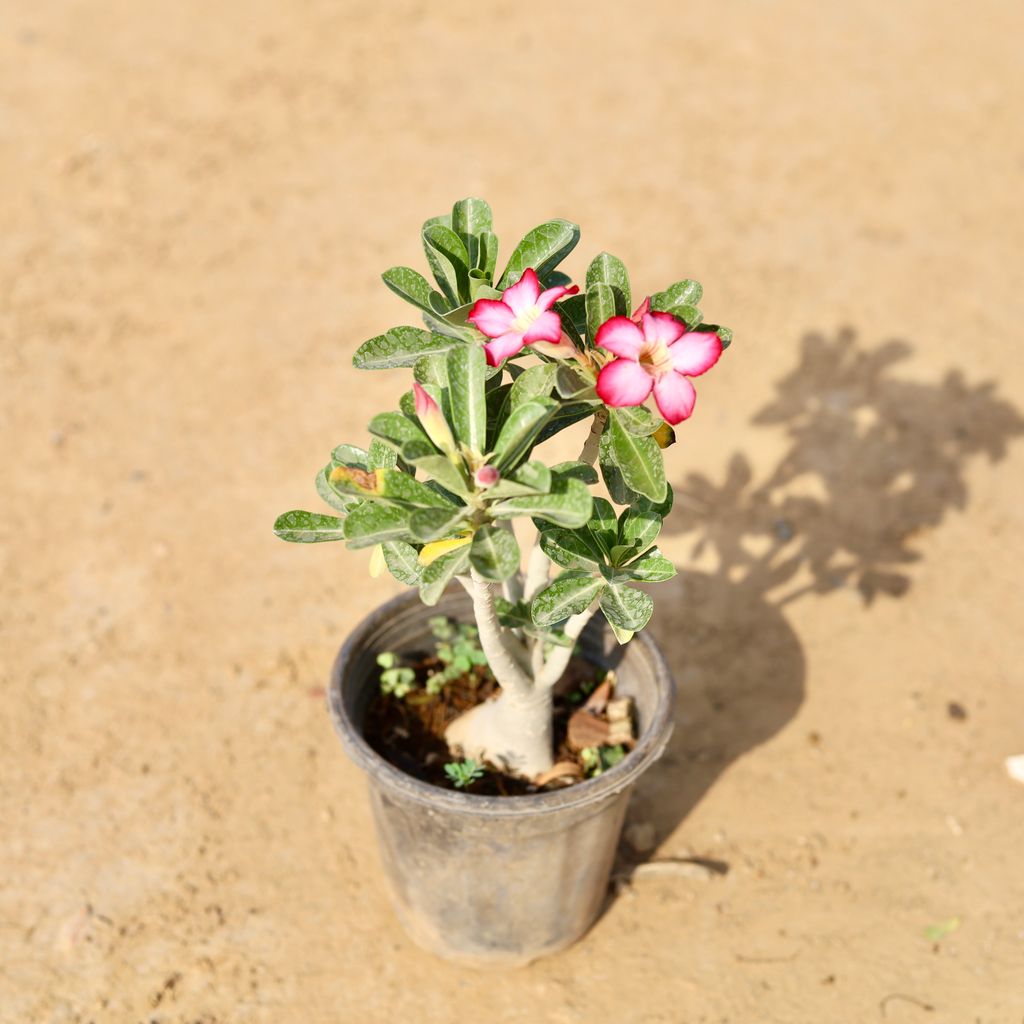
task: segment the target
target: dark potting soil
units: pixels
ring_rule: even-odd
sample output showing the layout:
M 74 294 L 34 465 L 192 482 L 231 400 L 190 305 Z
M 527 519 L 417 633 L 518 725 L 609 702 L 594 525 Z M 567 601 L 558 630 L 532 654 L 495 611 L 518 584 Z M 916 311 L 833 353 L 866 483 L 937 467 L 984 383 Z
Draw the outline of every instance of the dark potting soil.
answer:
M 500 690 L 487 667 L 475 667 L 468 673 L 444 686 L 438 695 L 429 695 L 424 688 L 431 672 L 444 669 L 444 664 L 431 654 L 408 658 L 416 674 L 417 688 L 402 698 L 379 692 L 371 699 L 363 723 L 365 739 L 375 751 L 403 772 L 419 780 L 450 790 L 455 788 L 445 772 L 445 765 L 455 761 L 444 739 L 445 728 L 459 715 L 496 695 Z M 580 756 L 567 745 L 568 719 L 604 677 L 606 671 L 574 655 L 553 694 L 553 727 L 556 761 L 577 764 L 582 778 L 587 774 Z M 560 786 L 557 781 L 541 787 L 502 772 L 491 764 L 483 775 L 466 788 L 465 793 L 488 796 L 522 796 Z

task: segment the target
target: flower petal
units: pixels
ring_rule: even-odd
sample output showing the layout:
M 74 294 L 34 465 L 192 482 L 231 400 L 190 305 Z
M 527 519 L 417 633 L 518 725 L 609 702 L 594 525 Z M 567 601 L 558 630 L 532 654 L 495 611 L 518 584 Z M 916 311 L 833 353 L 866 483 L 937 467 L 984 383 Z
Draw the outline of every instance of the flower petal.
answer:
M 536 305 L 541 309 L 544 310 L 550 309 L 552 305 L 566 295 L 576 295 L 579 291 L 579 287 L 575 285 L 569 287 L 561 286 L 557 286 L 547 289 L 539 294 Z
M 578 359 L 580 354 L 577 348 L 567 334 L 563 331 L 558 341 L 553 343 L 548 341 L 539 341 L 531 343 L 533 350 L 557 359 Z
M 644 315 L 650 312 L 650 298 L 648 295 L 633 313 L 631 318 L 634 322 L 639 323 Z
M 654 386 L 655 401 L 664 419 L 669 423 L 674 425 L 688 418 L 692 413 L 696 397 L 695 390 L 692 384 L 687 378 L 676 372 L 668 372 Z
M 517 317 L 537 304 L 540 293 L 539 281 L 533 268 L 527 268 L 523 273 L 519 281 L 504 291 L 502 299 Z
M 559 315 L 553 311 L 545 311 L 539 315 L 535 322 L 528 329 L 523 336 L 526 344 L 541 341 L 557 342 L 560 338 L 562 333 L 562 327 Z
M 644 336 L 648 342 L 662 342 L 667 345 L 674 343 L 684 334 L 686 329 L 684 324 L 673 316 L 664 312 L 644 313 L 642 320 L 642 327 Z
M 502 301 L 490 299 L 481 299 L 476 301 L 466 320 L 472 323 L 485 335 L 492 338 L 496 338 L 507 332 L 515 317 L 511 308 Z
M 636 362 L 628 358 L 616 359 L 604 367 L 599 374 L 596 386 L 596 392 L 606 405 L 614 407 L 633 406 L 641 404 L 650 394 L 653 383 L 652 377 Z
M 502 360 L 518 353 L 524 345 L 523 335 L 519 333 L 509 332 L 484 345 L 486 355 L 489 365 L 496 366 L 500 364 Z
M 644 336 L 639 327 L 626 317 L 618 316 L 611 318 L 601 325 L 596 334 L 595 344 L 624 358 L 636 361 L 644 345 Z
M 710 332 L 687 332 L 669 347 L 674 369 L 678 372 L 691 376 L 701 375 L 715 364 L 724 350 L 718 334 Z

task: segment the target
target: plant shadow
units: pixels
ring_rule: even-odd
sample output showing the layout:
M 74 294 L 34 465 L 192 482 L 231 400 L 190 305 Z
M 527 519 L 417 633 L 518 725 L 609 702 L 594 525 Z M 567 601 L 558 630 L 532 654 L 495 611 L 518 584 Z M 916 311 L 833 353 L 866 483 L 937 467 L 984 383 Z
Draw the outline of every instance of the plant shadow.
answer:
M 866 609 L 877 600 L 902 598 L 912 586 L 911 566 L 922 557 L 913 542 L 940 524 L 948 511 L 967 506 L 966 468 L 973 456 L 1002 460 L 1012 439 L 1024 433 L 1024 419 L 990 381 L 972 385 L 954 368 L 938 382 L 915 380 L 895 372 L 913 351 L 904 341 L 862 345 L 851 328 L 843 328 L 831 337 L 811 332 L 802 339 L 797 366 L 776 384 L 774 397 L 752 419 L 753 425 L 781 431 L 788 443 L 781 458 L 764 472 L 744 450 L 732 455 L 721 482 L 693 473 L 675 485 L 676 507 L 664 525 L 667 533 L 693 537 L 692 556 L 714 564 L 712 571 L 687 571 L 656 589 L 657 611 L 651 627 L 680 686 L 676 728 L 662 761 L 639 782 L 631 803 L 620 853 L 620 878 L 654 854 L 651 850 L 673 832 L 735 759 L 773 737 L 792 720 L 804 700 L 806 668 L 802 645 L 784 611 L 796 599 L 823 599 L 840 588 L 856 588 Z

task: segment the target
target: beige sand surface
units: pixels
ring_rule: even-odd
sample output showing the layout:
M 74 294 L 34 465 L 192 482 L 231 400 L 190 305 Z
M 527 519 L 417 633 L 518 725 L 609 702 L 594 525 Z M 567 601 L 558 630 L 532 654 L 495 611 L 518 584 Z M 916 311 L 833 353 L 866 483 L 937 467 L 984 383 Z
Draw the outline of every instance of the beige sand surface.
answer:
M 526 1022 L 1014 1024 L 1024 1017 L 1024 788 L 1004 774 L 1004 757 L 1024 751 L 1021 570 L 1024 553 L 1024 359 L 1021 355 L 1023 8 L 1011 2 L 621 3 L 29 2 L 0 4 L 0 340 L 4 498 L 0 582 L 0 1019 L 6 1024 Z M 686 571 L 662 591 L 653 629 L 666 646 L 684 696 L 670 756 L 638 795 L 630 820 L 655 826 L 655 859 L 695 854 L 729 866 L 720 878 L 642 873 L 574 950 L 517 973 L 482 975 L 438 962 L 409 945 L 387 907 L 361 781 L 331 733 L 319 689 L 346 630 L 398 585 L 366 578 L 364 553 L 285 546 L 269 533 L 276 512 L 316 504 L 311 479 L 334 443 L 364 440 L 367 417 L 400 393 L 403 374 L 355 375 L 348 362 L 356 344 L 407 316 L 377 277 L 390 264 L 419 264 L 418 224 L 467 193 L 490 198 L 505 245 L 542 218 L 566 215 L 585 226 L 572 273 L 603 247 L 627 260 L 638 291 L 689 275 L 704 281 L 706 314 L 735 328 L 737 343 L 700 385 L 697 411 L 669 456 L 682 496 L 665 547 Z

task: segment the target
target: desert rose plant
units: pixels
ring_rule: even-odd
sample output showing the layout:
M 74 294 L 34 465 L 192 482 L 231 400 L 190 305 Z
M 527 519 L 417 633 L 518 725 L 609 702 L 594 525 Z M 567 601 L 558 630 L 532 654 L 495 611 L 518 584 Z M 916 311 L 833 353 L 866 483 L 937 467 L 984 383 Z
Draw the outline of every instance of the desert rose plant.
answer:
M 411 368 L 411 388 L 399 397 L 398 409 L 373 416 L 366 450 L 343 443 L 316 478 L 316 489 L 335 514 L 292 511 L 279 516 L 274 531 L 285 540 L 302 543 L 344 540 L 350 549 L 371 549 L 371 573 L 388 571 L 403 584 L 418 587 L 424 604 L 433 605 L 454 580 L 470 593 L 481 647 L 500 688 L 500 695 L 469 710 L 450 725 L 445 736 L 453 753 L 532 780 L 553 767 L 552 690 L 565 671 L 577 639 L 593 615 L 603 613 L 620 644 L 626 643 L 651 620 L 653 599 L 634 584 L 669 580 L 676 570 L 655 544 L 672 499 L 661 452 L 675 440 L 673 428 L 691 416 L 696 399 L 692 379 L 712 368 L 732 338 L 727 328 L 702 322 L 700 283 L 684 279 L 651 294 L 633 311 L 629 276 L 621 261 L 604 252 L 590 262 L 582 290 L 556 269 L 580 240 L 577 225 L 552 219 L 529 232 L 514 249 L 503 271 L 496 276 L 498 244 L 488 203 L 472 197 L 423 225 L 422 242 L 437 289 L 415 270 L 396 266 L 382 274 L 385 285 L 421 312 L 425 327 L 397 326 L 359 346 L 352 361 L 359 370 Z M 585 420 L 590 427 L 577 460 L 550 464 L 538 454 L 545 441 Z M 535 532 L 525 558 L 512 526 L 527 520 Z M 591 493 L 602 478 L 608 497 Z

